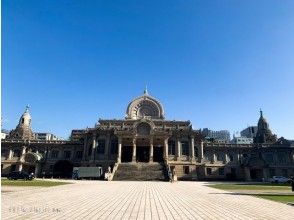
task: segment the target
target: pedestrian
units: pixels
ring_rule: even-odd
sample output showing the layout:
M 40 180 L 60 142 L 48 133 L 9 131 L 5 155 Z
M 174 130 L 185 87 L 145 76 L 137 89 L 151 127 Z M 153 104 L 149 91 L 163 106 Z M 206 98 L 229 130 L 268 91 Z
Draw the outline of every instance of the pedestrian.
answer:
M 292 192 L 294 192 L 294 176 L 291 177 L 291 178 Z

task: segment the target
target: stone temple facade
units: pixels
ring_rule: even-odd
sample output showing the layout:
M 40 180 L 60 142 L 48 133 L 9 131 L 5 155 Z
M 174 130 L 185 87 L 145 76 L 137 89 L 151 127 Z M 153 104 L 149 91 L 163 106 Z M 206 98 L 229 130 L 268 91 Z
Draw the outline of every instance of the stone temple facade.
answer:
M 95 127 L 79 130 L 72 130 L 71 140 L 66 141 L 62 140 L 50 141 L 36 139 L 31 128 L 31 118 L 28 108 L 21 117 L 16 129 L 10 132 L 8 138 L 2 140 L 1 161 L 2 175 L 7 175 L 10 171 L 19 170 L 34 172 L 37 176 L 70 178 L 73 167 L 82 166 L 90 167 L 97 166 L 102 167 L 104 171 L 109 173 L 113 180 L 125 179 L 130 180 L 145 180 L 168 179 L 167 173 L 174 173 L 181 180 L 218 180 L 226 179 L 231 180 L 260 181 L 276 175 L 290 176 L 294 174 L 294 144 L 283 138 L 278 139 L 269 129 L 269 125 L 261 111 L 257 134 L 253 144 L 233 144 L 206 142 L 200 130 L 194 130 L 190 121 L 178 121 L 165 119 L 164 108 L 160 102 L 145 90 L 143 95 L 132 100 L 127 107 L 125 119 L 111 120 L 99 120 Z

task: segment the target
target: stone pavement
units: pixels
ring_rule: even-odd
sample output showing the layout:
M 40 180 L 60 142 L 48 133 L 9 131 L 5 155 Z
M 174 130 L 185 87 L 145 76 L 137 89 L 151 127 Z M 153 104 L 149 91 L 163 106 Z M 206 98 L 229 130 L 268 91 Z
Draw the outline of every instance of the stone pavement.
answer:
M 284 204 L 244 195 L 237 195 L 224 191 L 207 187 L 205 182 L 178 182 L 173 184 L 166 182 L 125 182 L 83 181 L 77 181 L 73 184 L 57 186 L 48 188 L 24 189 L 14 191 L 10 189 L 5 192 L 5 186 L 2 195 L 2 219 L 98 219 L 210 219 L 288 219 L 286 220 L 294 219 L 294 207 L 288 206 Z

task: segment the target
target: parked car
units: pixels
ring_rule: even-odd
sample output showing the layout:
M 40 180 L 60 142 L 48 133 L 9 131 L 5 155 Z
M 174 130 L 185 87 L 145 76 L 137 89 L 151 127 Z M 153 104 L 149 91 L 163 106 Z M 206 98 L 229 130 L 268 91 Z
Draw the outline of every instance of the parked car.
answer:
M 21 171 L 12 171 L 14 172 L 10 172 L 7 176 L 8 179 L 11 180 L 15 180 L 19 179 L 30 180 L 34 179 L 35 177 L 33 173 L 29 174 L 25 172 Z
M 280 176 L 273 176 L 270 180 L 271 183 L 290 183 L 291 181 L 291 179 L 286 177 Z

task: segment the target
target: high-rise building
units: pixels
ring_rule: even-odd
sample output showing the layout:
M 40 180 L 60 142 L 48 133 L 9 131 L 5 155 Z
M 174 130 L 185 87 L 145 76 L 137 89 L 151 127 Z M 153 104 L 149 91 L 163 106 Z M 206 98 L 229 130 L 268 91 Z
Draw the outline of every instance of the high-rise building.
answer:
M 223 141 L 229 143 L 230 141 L 230 132 L 227 130 L 214 131 L 207 128 L 205 128 L 202 130 L 202 134 L 205 138 L 209 139 L 213 139 L 217 141 Z
M 257 130 L 257 126 L 249 126 L 240 132 L 241 136 L 241 137 L 254 138 L 256 136 Z
M 38 140 L 45 140 L 50 141 L 59 140 L 61 139 L 56 136 L 56 135 L 49 133 L 35 133 L 35 138 Z

